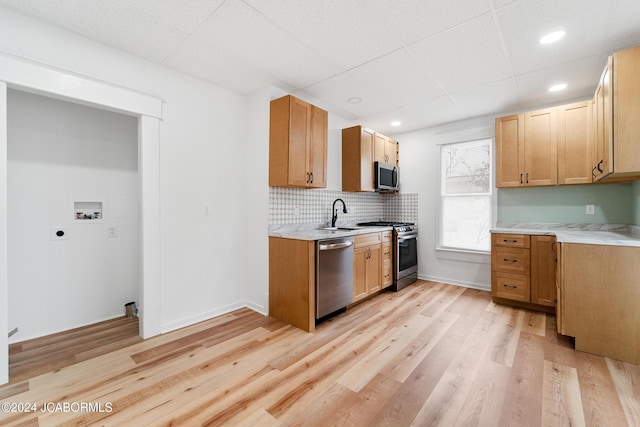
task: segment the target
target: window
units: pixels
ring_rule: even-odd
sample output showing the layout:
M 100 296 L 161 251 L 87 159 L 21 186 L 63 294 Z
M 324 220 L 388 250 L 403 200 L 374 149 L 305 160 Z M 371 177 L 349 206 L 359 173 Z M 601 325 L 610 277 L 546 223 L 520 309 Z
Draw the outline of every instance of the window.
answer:
M 441 181 L 440 226 L 440 244 L 441 248 L 477 251 L 490 251 L 490 233 L 492 201 L 491 150 L 492 142 L 491 138 L 469 142 L 449 144 L 441 146 Z

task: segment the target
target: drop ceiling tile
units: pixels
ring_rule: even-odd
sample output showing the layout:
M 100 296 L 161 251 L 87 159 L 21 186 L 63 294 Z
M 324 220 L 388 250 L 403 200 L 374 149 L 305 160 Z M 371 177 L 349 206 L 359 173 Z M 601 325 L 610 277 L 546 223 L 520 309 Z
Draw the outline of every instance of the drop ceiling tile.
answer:
M 286 86 L 281 82 L 266 77 L 263 73 L 235 60 L 219 49 L 192 39 L 186 42 L 173 52 L 171 56 L 165 60 L 164 64 L 171 67 L 217 85 L 245 94 L 248 94 L 260 88 L 270 85 Z
M 640 44 L 640 2 L 637 0 L 616 0 L 613 4 L 608 18 L 606 22 L 607 29 L 615 29 L 615 31 L 605 31 L 604 35 L 605 39 L 604 50 L 605 55 Z
M 426 99 L 430 99 L 444 94 L 445 92 L 441 85 L 429 75 L 424 65 L 419 61 L 406 49 L 401 49 L 371 61 L 347 71 L 355 81 L 368 86 L 368 91 L 377 93 L 379 97 L 389 104 L 387 108 L 396 107 L 417 102 Z
M 391 108 L 390 104 L 379 96 L 379 94 L 366 83 L 356 78 L 353 73 L 344 72 L 325 80 L 306 87 L 302 91 L 338 108 L 348 112 L 355 117 L 370 115 Z M 351 103 L 347 100 L 354 97 L 360 97 L 362 102 L 355 104 Z
M 491 15 L 485 15 L 481 17 L 450 30 L 438 34 L 413 44 L 408 47 L 418 59 L 422 61 L 430 72 L 444 87 L 447 91 L 452 92 L 504 79 L 512 76 L 511 70 L 504 53 L 498 32 L 493 19 Z
M 343 0 L 297 0 L 293 2 L 289 0 L 242 0 L 277 24 L 286 33 L 296 38 L 306 46 L 322 55 L 336 65 L 346 70 L 400 48 L 402 43 L 369 11 L 366 0 L 354 0 L 347 2 Z
M 399 36 L 404 43 L 409 44 L 453 27 L 489 12 L 489 4 L 485 1 L 453 0 L 444 1 L 438 0 L 368 0 L 367 5 L 393 32 Z
M 600 0 L 564 0 L 560 2 L 553 0 L 519 0 L 496 11 L 497 17 L 513 69 L 514 74 L 518 75 L 593 55 L 601 50 L 605 25 L 605 20 L 611 4 Z M 540 45 L 539 40 L 544 34 L 560 29 L 566 30 L 566 36 L 558 42 L 547 45 Z
M 509 78 L 481 86 L 475 87 L 450 94 L 457 103 L 465 112 L 468 117 L 475 117 L 493 114 L 499 114 L 507 112 L 519 110 L 517 90 L 516 82 L 514 78 Z
M 498 9 L 505 6 L 510 4 L 518 0 L 490 0 L 488 1 L 492 1 L 495 8 Z
M 221 5 L 224 3 L 224 0 L 183 0 L 179 1 L 171 0 L 108 0 L 115 6 L 122 9 L 132 9 L 152 19 L 158 23 L 165 26 L 176 29 L 185 33 L 191 33 Z
M 420 128 L 429 127 L 438 124 L 456 121 L 468 118 L 464 112 L 452 100 L 447 95 L 405 106 L 401 108 L 375 114 L 357 119 L 358 123 L 386 134 L 397 133 Z M 389 124 L 394 120 L 399 120 L 403 124 L 399 127 L 393 127 Z
M 592 97 L 602 70 L 599 55 L 589 57 L 522 75 L 516 77 L 517 92 L 521 108 L 534 108 L 539 106 L 559 104 L 576 99 Z M 549 92 L 548 89 L 551 85 L 565 81 L 569 85 L 565 90 L 558 92 Z
M 117 7 L 111 0 L 91 0 L 41 1 L 27 0 L 19 3 L 3 0 L 5 4 L 15 11 L 29 15 L 103 43 L 138 55 L 150 60 L 161 61 L 186 38 L 186 34 L 172 28 L 162 25 L 130 8 Z

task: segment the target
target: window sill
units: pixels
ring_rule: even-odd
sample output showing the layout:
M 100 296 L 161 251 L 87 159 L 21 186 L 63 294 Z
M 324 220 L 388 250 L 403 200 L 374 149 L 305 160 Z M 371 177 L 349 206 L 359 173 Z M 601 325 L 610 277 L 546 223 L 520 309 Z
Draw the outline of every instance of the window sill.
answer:
M 465 262 L 483 264 L 491 264 L 491 255 L 490 251 L 474 251 L 440 247 L 435 250 L 436 258 L 441 259 Z

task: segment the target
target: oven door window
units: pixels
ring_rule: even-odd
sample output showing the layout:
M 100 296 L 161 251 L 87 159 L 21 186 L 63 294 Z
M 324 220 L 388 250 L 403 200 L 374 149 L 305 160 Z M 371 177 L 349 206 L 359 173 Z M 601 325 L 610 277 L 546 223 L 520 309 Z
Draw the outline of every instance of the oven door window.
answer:
M 398 252 L 399 250 L 398 270 L 401 271 L 408 269 L 417 265 L 417 237 L 405 238 L 407 239 L 399 238 L 398 241 Z

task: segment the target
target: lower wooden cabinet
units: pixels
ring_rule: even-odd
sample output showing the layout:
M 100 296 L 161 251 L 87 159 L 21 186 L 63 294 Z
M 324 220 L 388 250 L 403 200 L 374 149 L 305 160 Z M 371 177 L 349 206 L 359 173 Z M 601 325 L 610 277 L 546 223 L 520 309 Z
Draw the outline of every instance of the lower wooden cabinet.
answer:
M 558 265 L 558 332 L 575 338 L 575 349 L 627 362 L 635 365 L 640 364 L 640 311 L 637 306 L 640 299 L 640 287 L 637 282 L 640 275 L 640 247 L 632 247 L 565 243 L 561 243 Z
M 382 277 L 381 273 L 382 263 L 382 237 L 380 232 L 354 236 L 354 302 L 358 301 L 382 289 Z
M 556 241 L 555 236 L 551 236 L 516 234 L 503 234 L 493 233 L 492 238 L 492 266 L 491 270 L 492 278 L 492 296 L 495 302 L 517 305 L 529 308 L 552 312 L 555 306 L 556 296 Z

